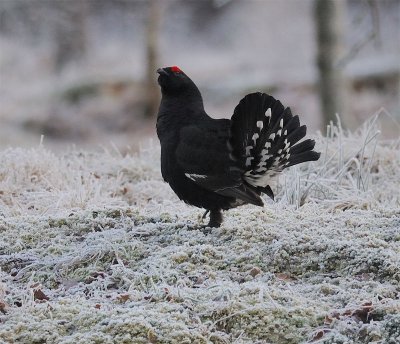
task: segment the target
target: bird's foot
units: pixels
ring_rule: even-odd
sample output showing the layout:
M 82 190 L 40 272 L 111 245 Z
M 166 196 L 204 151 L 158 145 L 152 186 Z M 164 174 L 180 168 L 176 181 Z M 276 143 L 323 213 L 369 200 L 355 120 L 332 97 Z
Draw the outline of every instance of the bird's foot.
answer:
M 216 228 L 220 227 L 223 220 L 222 213 L 220 209 L 216 210 L 206 210 L 204 214 L 203 214 L 201 218 L 201 222 L 205 219 L 208 213 L 210 213 L 210 219 L 208 223 L 209 224 L 196 226 L 190 229 L 195 230 L 197 229 L 200 230 L 205 234 L 207 234 L 211 233 L 212 228 Z

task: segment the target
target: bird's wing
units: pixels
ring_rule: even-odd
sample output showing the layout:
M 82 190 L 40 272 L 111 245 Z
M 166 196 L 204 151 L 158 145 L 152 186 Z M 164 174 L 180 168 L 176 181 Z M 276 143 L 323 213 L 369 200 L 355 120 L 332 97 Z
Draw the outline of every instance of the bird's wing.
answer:
M 262 201 L 257 193 L 243 183 L 242 175 L 244 170 L 240 168 L 234 159 L 230 156 L 229 142 L 229 134 L 230 120 L 216 120 L 207 125 L 194 125 L 183 127 L 180 132 L 180 139 L 176 151 L 176 158 L 178 163 L 187 177 L 200 186 L 206 189 L 228 197 L 238 198 L 246 202 L 258 205 L 263 205 Z

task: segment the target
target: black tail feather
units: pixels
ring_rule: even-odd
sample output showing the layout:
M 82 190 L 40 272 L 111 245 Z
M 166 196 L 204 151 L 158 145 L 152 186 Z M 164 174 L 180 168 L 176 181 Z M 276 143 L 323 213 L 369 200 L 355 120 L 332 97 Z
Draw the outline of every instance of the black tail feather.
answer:
M 274 195 L 272 190 L 270 186 L 268 185 L 265 187 L 259 187 L 258 190 L 263 193 L 264 193 L 268 196 L 273 200 L 274 200 Z
M 286 129 L 288 133 L 290 133 L 294 130 L 300 126 L 300 123 L 298 115 L 295 115 L 289 120 L 288 121 L 284 128 L 285 131 Z
M 271 176 L 287 167 L 307 161 L 318 160 L 320 154 L 312 151 L 315 145 L 315 141 L 310 139 L 297 143 L 305 137 L 307 129 L 305 125 L 300 126 L 299 116 L 292 116 L 290 108 L 286 108 L 277 100 L 271 96 L 261 93 L 252 93 L 242 99 L 236 108 L 232 117 L 230 146 L 232 147 L 232 154 L 242 165 L 245 170 L 244 178 L 247 183 L 257 188 L 257 190 L 273 197 L 272 191 L 268 185 Z
M 319 152 L 311 151 L 307 151 L 291 156 L 288 161 L 290 163 L 286 165 L 285 168 L 288 167 L 301 163 L 309 161 L 315 161 L 319 159 L 320 155 L 320 153 Z
M 297 142 L 301 140 L 301 139 L 305 137 L 307 129 L 306 125 L 302 125 L 291 132 L 287 137 L 287 141 L 290 142 L 290 146 L 292 146 Z
M 310 151 L 314 148 L 315 144 L 315 140 L 309 139 L 307 139 L 293 146 L 290 151 L 292 155 L 299 154 L 306 151 Z

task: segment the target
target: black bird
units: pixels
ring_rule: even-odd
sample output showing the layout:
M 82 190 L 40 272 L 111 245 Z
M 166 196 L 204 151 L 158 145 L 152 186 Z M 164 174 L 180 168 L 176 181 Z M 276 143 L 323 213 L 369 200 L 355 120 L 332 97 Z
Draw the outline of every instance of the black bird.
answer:
M 263 192 L 273 199 L 274 195 L 269 185 L 272 176 L 290 166 L 304 162 L 319 160 L 320 153 L 313 151 L 315 140 L 307 139 L 297 144 L 306 134 L 306 125 L 300 126 L 299 116 L 293 116 L 289 107 L 285 108 L 280 101 L 264 93 L 254 93 L 246 95 L 236 107 L 231 119 L 213 119 L 205 112 L 201 93 L 193 81 L 177 66 L 157 69 L 158 81 L 161 88 L 162 96 L 157 119 L 157 132 L 161 145 L 161 169 L 162 175 L 180 199 L 189 204 L 205 209 L 210 212 L 209 227 L 219 227 L 222 222 L 222 211 L 248 203 L 260 206 L 264 205 L 260 196 Z

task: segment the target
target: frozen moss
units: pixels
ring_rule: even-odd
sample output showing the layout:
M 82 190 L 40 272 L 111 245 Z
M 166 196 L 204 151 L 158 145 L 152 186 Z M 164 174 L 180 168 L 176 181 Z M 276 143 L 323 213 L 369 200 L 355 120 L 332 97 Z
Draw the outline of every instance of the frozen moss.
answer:
M 10 343 L 280 343 L 300 343 L 318 339 L 322 343 L 399 343 L 400 219 L 400 141 L 383 142 L 377 141 L 373 127 L 368 125 L 357 133 L 345 133 L 339 128 L 332 127 L 327 138 L 317 137 L 318 148 L 323 153 L 320 161 L 286 171 L 274 185 L 277 194 L 275 203 L 267 199 L 265 208 L 247 206 L 228 211 L 222 227 L 208 232 L 201 230 L 201 210 L 182 204 L 162 180 L 159 171 L 159 150 L 151 146 L 133 157 L 108 152 L 94 153 L 72 151 L 62 156 L 56 156 L 42 147 L 35 149 L 8 149 L 0 152 L 0 341 Z

